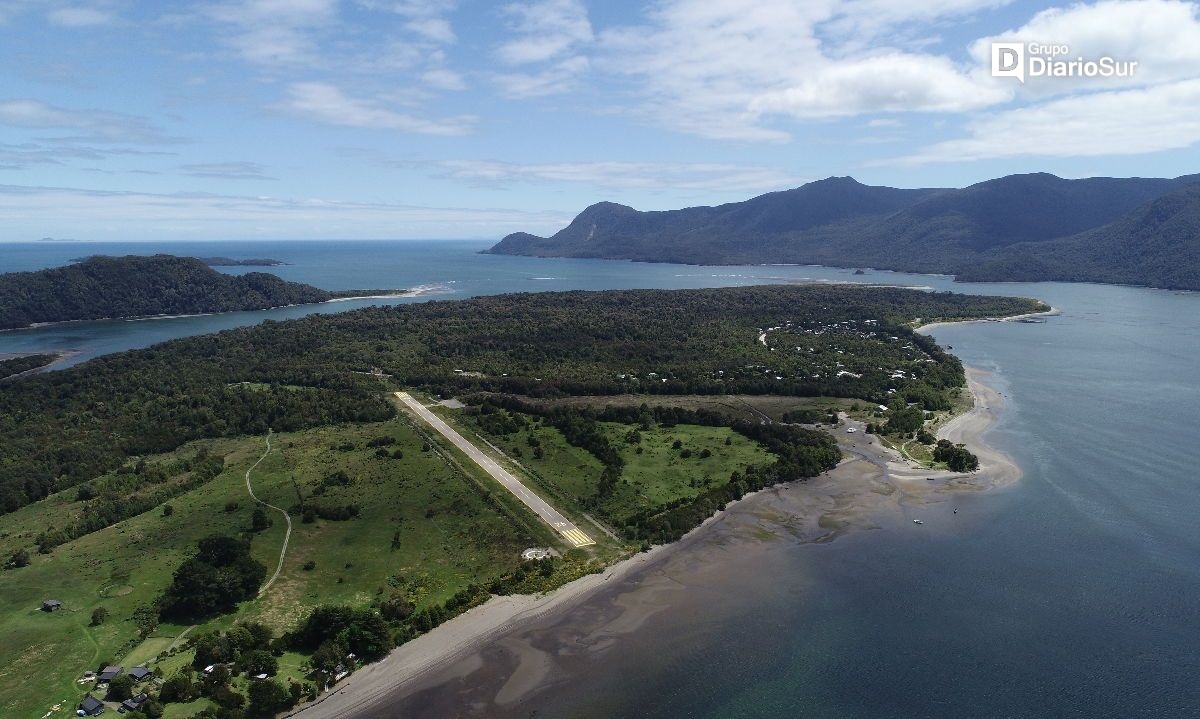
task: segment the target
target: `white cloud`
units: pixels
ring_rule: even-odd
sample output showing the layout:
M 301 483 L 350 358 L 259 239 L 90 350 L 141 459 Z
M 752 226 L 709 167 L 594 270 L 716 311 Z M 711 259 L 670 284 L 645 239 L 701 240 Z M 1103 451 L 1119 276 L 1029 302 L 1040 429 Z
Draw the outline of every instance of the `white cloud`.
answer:
M 791 136 L 772 120 L 780 116 L 803 119 L 834 117 L 883 112 L 959 112 L 1001 102 L 1011 97 L 1011 89 L 972 80 L 970 68 L 960 67 L 944 56 L 881 48 L 865 53 L 858 50 L 864 41 L 895 25 L 961 14 L 998 3 L 993 0 L 943 0 L 930 4 L 877 0 L 840 3 L 829 0 L 797 3 L 786 0 L 670 0 L 655 7 L 643 25 L 613 29 L 601 35 L 605 67 L 638 80 L 645 101 L 639 112 L 657 123 L 702 136 L 722 139 L 782 141 Z
M 79 133 L 78 136 L 63 139 L 77 139 L 98 142 L 166 143 L 176 141 L 163 135 L 161 131 L 144 118 L 118 113 L 96 110 L 77 110 L 58 107 L 33 99 L 0 100 L 0 125 L 29 129 L 43 129 L 66 130 Z
M 580 56 L 566 58 L 534 72 L 520 72 L 497 74 L 494 79 L 504 96 L 514 99 L 522 99 L 560 94 L 569 91 L 575 87 L 580 76 L 587 71 L 590 65 L 588 58 Z
M 410 133 L 437 135 L 460 135 L 469 132 L 475 121 L 474 117 L 460 116 L 432 120 L 420 118 L 384 107 L 373 101 L 350 97 L 332 84 L 320 82 L 299 82 L 289 85 L 285 108 L 324 124 L 360 128 L 387 129 Z
M 314 35 L 336 18 L 337 0 L 231 0 L 208 7 L 207 12 L 212 19 L 232 27 L 233 32 L 225 37 L 225 42 L 249 62 L 267 65 L 310 64 L 318 60 L 318 44 Z
M 593 35 L 586 9 L 579 0 L 540 0 L 536 2 L 512 4 L 505 7 L 503 13 L 512 20 L 512 29 L 517 36 L 497 48 L 497 56 L 503 63 L 515 65 L 548 61 L 567 54 L 578 44 L 592 42 Z
M 133 239 L 239 237 L 303 239 L 340 239 L 351 237 L 438 238 L 471 237 L 499 237 L 516 230 L 553 232 L 569 222 L 571 214 L 556 212 L 527 212 L 505 209 L 430 207 L 383 203 L 346 202 L 319 198 L 299 199 L 189 193 L 167 194 L 0 185 L 0 215 L 6 217 L 0 240 L 24 240 L 46 236 L 64 236 L 82 239 Z
M 580 0 L 539 0 L 535 2 L 511 4 L 503 7 L 503 13 L 509 20 L 512 37 L 495 49 L 498 60 L 505 65 L 526 68 L 496 75 L 495 79 L 502 93 L 511 98 L 535 97 L 561 93 L 573 89 L 591 64 L 582 51 L 595 40 L 586 9 Z
M 865 58 L 832 62 L 798 79 L 787 89 L 766 92 L 752 99 L 748 107 L 756 114 L 785 114 L 800 118 L 815 118 L 845 116 L 876 112 L 962 112 L 992 105 L 1011 99 L 1012 91 L 996 84 L 978 82 L 945 58 L 936 56 L 890 53 Z
M 758 192 L 788 188 L 803 184 L 805 180 L 775 168 L 716 163 L 601 162 L 523 163 L 471 160 L 458 160 L 438 163 L 445 175 L 454 179 L 481 185 L 506 185 L 516 182 L 580 183 L 607 190 L 688 190 L 721 191 L 733 193 Z
M 915 165 L 942 162 L 953 162 L 1012 157 L 1087 157 L 1131 155 L 1186 148 L 1200 142 L 1200 80 L 1187 80 L 1153 87 L 1074 96 L 983 116 L 969 123 L 970 137 L 939 142 L 912 155 L 880 163 Z
M 436 68 L 423 73 L 421 77 L 422 81 L 431 87 L 444 90 L 459 91 L 467 89 L 466 83 L 460 74 L 451 70 L 443 68 Z
M 923 0 L 916 2 L 909 0 L 844 0 L 831 8 L 831 17 L 820 25 L 822 33 L 835 37 L 849 49 L 860 50 L 883 39 L 892 44 L 911 38 L 919 45 L 946 20 L 1009 4 L 1013 0 Z
M 51 23 L 65 27 L 75 28 L 90 27 L 111 24 L 116 18 L 109 12 L 96 7 L 78 6 L 69 6 L 51 10 L 46 17 Z
M 186 164 L 179 167 L 184 174 L 195 177 L 215 179 L 236 180 L 276 180 L 277 178 L 268 176 L 264 167 L 258 163 L 245 161 Z
M 1021 27 L 979 39 L 970 48 L 980 69 L 989 61 L 990 43 L 997 40 L 1068 44 L 1071 57 L 1096 58 L 1107 55 L 1119 60 L 1135 60 L 1138 66 L 1132 78 L 1040 78 L 1020 86 L 1022 96 L 1039 96 L 1127 86 L 1138 86 L 1200 77 L 1200 20 L 1196 3 L 1173 0 L 1108 0 L 1091 4 L 1079 4 L 1042 11 Z

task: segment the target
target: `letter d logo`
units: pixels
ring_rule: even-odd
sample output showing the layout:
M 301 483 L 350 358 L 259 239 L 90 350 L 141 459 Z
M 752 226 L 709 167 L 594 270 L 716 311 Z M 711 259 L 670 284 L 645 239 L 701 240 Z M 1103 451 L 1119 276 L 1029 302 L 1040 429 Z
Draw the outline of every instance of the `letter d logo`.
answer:
M 991 47 L 991 73 L 993 77 L 1013 77 L 1018 79 L 1021 83 L 1025 83 L 1025 43 L 992 42 Z

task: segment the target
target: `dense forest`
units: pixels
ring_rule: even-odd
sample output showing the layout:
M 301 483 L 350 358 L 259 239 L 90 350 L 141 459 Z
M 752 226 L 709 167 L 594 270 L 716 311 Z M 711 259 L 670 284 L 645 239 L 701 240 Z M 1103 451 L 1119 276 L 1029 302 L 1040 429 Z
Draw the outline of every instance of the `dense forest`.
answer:
M 769 286 L 744 288 L 517 294 L 369 309 L 262 324 L 102 357 L 72 368 L 10 383 L 0 395 L 0 511 L 10 511 L 59 489 L 86 482 L 136 456 L 167 451 L 198 438 L 286 431 L 330 423 L 376 421 L 393 415 L 376 378 L 362 373 L 378 366 L 402 385 L 424 387 L 443 394 L 488 391 L 536 397 L 625 393 L 710 394 L 733 393 L 855 397 L 881 403 L 895 396 L 936 408 L 965 380 L 959 361 L 910 328 L 910 321 L 1010 315 L 1046 308 L 1033 300 L 854 286 Z
M 308 285 L 286 281 L 270 274 L 254 272 L 239 276 L 228 275 L 212 269 L 201 260 L 167 255 L 114 257 L 94 256 L 64 267 L 0 275 L 0 329 L 18 328 L 44 322 L 178 314 L 190 314 L 260 309 L 288 305 L 322 302 L 351 294 L 346 292 L 329 292 Z
M 871 267 L 907 271 L 949 273 L 965 280 L 994 281 L 1043 280 L 1113 282 L 1179 289 L 1200 289 L 1199 174 L 1174 178 L 1106 178 L 1066 179 L 1039 173 L 1002 177 L 959 189 L 902 189 L 866 186 L 849 177 L 831 178 L 727 205 L 647 213 L 606 201 L 587 208 L 565 228 L 549 238 L 514 232 L 490 249 L 490 253 L 544 256 L 589 257 L 700 264 L 814 263 L 843 267 Z

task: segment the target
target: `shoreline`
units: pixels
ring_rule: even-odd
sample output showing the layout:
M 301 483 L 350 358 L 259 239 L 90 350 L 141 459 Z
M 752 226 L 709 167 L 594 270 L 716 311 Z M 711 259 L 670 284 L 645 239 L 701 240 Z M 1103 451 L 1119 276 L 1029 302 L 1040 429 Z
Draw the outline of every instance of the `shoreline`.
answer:
M 987 323 L 1022 321 L 1042 317 L 1059 316 L 1063 312 L 1058 308 L 1051 306 L 1048 310 L 1011 316 L 957 320 L 942 320 L 924 324 L 914 328 L 914 332 L 926 334 L 931 331 L 940 327 Z
M 983 442 L 983 436 L 1000 420 L 1004 409 L 1004 397 L 987 383 L 989 372 L 967 367 L 967 382 L 974 401 L 972 408 L 952 419 L 936 431 L 938 436 L 966 444 L 980 459 L 980 469 L 969 474 L 919 468 L 863 431 L 861 423 L 849 420 L 831 431 L 845 456 L 836 468 L 817 477 L 769 487 L 732 502 L 672 544 L 659 545 L 544 594 L 495 597 L 398 648 L 378 662 L 363 667 L 312 702 L 284 714 L 309 719 L 367 716 L 385 704 L 397 702 L 445 683 L 459 680 L 483 667 L 482 651 L 502 642 L 507 647 L 518 646 L 518 666 L 493 698 L 498 705 L 509 706 L 538 690 L 546 681 L 555 659 L 522 644 L 515 636 L 565 620 L 575 610 L 609 590 L 632 585 L 635 589 L 662 564 L 688 558 L 687 548 L 703 547 L 723 533 L 741 533 L 740 522 L 757 523 L 746 541 L 761 542 L 764 534 L 773 538 L 786 535 L 803 543 L 826 543 L 851 530 L 881 526 L 879 522 L 903 526 L 912 509 L 943 502 L 947 493 L 988 490 L 1008 485 L 1020 478 L 1022 471 L 1007 455 Z M 645 615 L 620 621 L 631 631 L 659 608 L 638 605 Z
M 44 351 L 10 352 L 0 352 L 0 360 L 14 359 L 23 357 L 41 355 L 53 355 L 54 359 L 44 365 L 0 378 L 0 382 L 6 382 L 15 381 L 22 378 L 50 370 L 53 366 L 65 360 L 72 358 L 82 353 L 78 350 L 46 350 Z
M 416 298 L 428 295 L 448 293 L 451 291 L 443 285 L 421 285 L 416 287 L 387 294 L 368 295 L 333 298 L 316 302 L 289 304 L 255 309 L 183 314 L 166 314 L 125 316 L 67 320 L 34 323 L 21 327 L 1 328 L 0 332 L 17 332 L 27 330 L 81 323 L 116 321 L 136 322 L 224 315 L 242 312 L 260 312 L 297 307 L 314 306 L 355 300 Z

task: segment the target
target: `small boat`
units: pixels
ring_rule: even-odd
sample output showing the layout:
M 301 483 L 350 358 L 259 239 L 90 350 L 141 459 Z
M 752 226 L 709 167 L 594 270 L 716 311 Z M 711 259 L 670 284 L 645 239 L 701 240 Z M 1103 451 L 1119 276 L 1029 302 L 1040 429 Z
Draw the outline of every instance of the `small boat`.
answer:
M 915 524 L 922 525 L 923 523 L 923 521 L 919 519 L 914 519 L 913 522 Z

